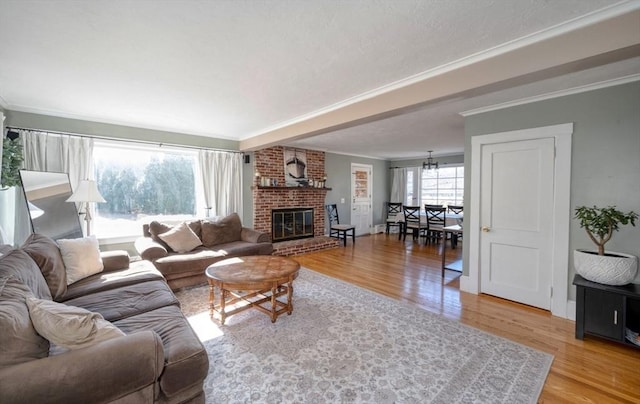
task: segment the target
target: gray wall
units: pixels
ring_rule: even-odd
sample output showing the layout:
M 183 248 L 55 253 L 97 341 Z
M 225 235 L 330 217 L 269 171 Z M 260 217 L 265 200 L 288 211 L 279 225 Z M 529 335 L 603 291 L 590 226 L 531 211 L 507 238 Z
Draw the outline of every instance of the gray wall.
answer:
M 337 204 L 340 221 L 344 223 L 349 223 L 351 219 L 350 199 L 351 195 L 351 163 L 366 164 L 373 166 L 373 186 L 372 191 L 373 207 L 373 225 L 384 223 L 386 216 L 384 203 L 388 200 L 390 187 L 388 169 L 389 165 L 388 161 L 345 155 L 330 153 L 325 153 L 325 169 L 327 176 L 327 186 L 333 189 L 327 193 L 325 204 Z M 342 197 L 345 199 L 345 204 L 340 203 Z
M 21 128 L 95 136 L 160 143 L 230 150 L 239 150 L 239 141 L 177 133 L 95 122 L 13 111 L 5 111 L 6 118 L 5 126 L 13 126 Z
M 472 136 L 573 122 L 574 132 L 572 139 L 571 183 L 571 207 L 596 205 L 600 206 L 615 205 L 622 210 L 640 212 L 640 81 L 628 84 L 553 99 L 467 117 L 465 121 L 465 150 L 470 156 Z M 625 226 L 604 246 L 608 250 L 640 255 L 640 227 Z M 572 219 L 570 231 L 570 250 L 595 247 L 576 221 Z M 468 245 L 464 245 L 464 273 L 468 274 Z M 465 181 L 465 206 L 469 202 L 470 183 Z M 569 260 L 569 283 L 571 284 L 574 274 L 572 258 Z M 471 178 L 470 158 L 465 164 L 465 177 Z M 575 300 L 575 288 L 569 285 L 569 299 Z

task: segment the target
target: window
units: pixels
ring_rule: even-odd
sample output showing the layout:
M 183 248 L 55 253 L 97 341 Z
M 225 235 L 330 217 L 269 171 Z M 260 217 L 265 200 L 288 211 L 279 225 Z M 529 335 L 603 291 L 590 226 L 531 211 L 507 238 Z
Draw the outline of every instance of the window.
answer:
M 131 142 L 123 146 L 120 142 L 95 142 L 94 152 L 95 176 L 99 191 L 107 202 L 97 204 L 94 219 L 94 231 L 101 238 L 142 235 L 142 224 L 153 220 L 164 221 L 181 221 L 193 218 L 196 214 L 196 194 L 195 171 L 197 163 L 197 153 L 190 150 L 148 146 L 132 146 Z
M 464 166 L 446 167 L 435 170 L 422 170 L 421 187 L 421 205 L 429 204 L 442 205 L 462 205 L 464 193 Z

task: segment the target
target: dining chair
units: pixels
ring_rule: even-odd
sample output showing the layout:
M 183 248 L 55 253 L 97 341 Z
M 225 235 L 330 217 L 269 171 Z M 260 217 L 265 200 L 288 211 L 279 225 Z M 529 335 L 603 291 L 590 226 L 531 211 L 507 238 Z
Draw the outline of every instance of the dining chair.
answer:
M 458 214 L 463 214 L 464 209 L 462 205 L 448 205 L 448 211 L 449 213 Z M 462 239 L 462 232 L 453 232 L 455 233 L 451 233 L 451 239 L 452 247 L 455 248 L 459 239 Z M 458 223 L 461 224 L 461 222 L 459 219 Z
M 342 238 L 345 248 L 347 243 L 347 237 L 351 236 L 353 244 L 355 244 L 355 226 L 350 224 L 340 224 L 338 213 L 337 206 L 336 204 L 330 204 L 325 206 L 328 215 L 330 232 L 330 237 L 335 237 L 340 240 Z
M 448 205 L 448 212 L 451 213 L 458 214 L 463 213 L 464 208 L 463 207 L 462 205 Z
M 403 240 L 406 240 L 406 236 L 407 232 L 411 231 L 413 235 L 413 240 L 419 239 L 419 237 L 426 234 L 428 230 L 428 224 L 422 220 L 420 213 L 420 206 L 403 206 L 404 219 L 404 223 Z
M 430 205 L 426 204 L 425 206 L 426 220 L 428 224 L 428 231 L 427 235 L 428 239 L 434 239 L 438 240 L 443 237 L 444 233 L 443 229 L 446 225 L 446 211 L 447 209 L 441 206 L 434 205 Z
M 390 230 L 390 227 L 398 227 L 400 232 L 402 232 L 403 223 L 402 218 L 403 220 L 402 211 L 402 203 L 398 202 L 386 202 L 387 208 L 386 230 L 386 234 L 389 234 Z

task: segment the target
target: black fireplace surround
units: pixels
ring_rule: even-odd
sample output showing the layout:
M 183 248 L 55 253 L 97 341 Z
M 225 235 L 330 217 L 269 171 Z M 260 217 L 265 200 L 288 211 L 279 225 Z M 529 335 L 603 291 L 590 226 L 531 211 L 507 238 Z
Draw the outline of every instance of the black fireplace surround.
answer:
M 276 242 L 314 237 L 314 207 L 299 207 L 297 208 L 292 208 L 272 209 L 271 213 L 272 221 L 272 242 Z

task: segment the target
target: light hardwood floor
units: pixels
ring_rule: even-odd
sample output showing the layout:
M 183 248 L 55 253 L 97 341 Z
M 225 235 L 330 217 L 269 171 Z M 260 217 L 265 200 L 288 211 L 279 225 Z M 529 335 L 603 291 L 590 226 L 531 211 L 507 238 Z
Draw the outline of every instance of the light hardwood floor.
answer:
M 459 291 L 458 273 L 447 270 L 444 281 L 441 277 L 439 249 L 434 244 L 420 245 L 408 239 L 404 242 L 398 241 L 395 235 L 378 234 L 370 236 L 357 237 L 355 247 L 349 242 L 348 246 L 294 257 L 302 266 L 400 300 L 413 303 L 427 310 L 554 355 L 554 360 L 539 400 L 542 403 L 568 402 L 573 403 L 640 403 L 640 350 L 588 336 L 582 341 L 574 338 L 575 322 L 552 316 L 550 312 L 486 295 L 474 295 Z M 459 246 L 456 250 L 447 249 L 447 260 L 454 260 L 460 256 L 462 250 Z

